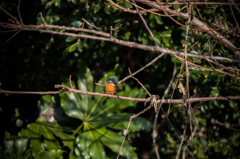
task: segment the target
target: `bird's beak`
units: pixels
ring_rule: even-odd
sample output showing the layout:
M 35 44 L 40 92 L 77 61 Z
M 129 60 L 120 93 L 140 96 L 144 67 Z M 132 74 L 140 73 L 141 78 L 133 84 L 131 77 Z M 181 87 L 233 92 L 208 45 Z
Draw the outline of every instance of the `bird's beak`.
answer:
M 122 90 L 118 84 L 117 83 L 118 88 L 122 91 Z

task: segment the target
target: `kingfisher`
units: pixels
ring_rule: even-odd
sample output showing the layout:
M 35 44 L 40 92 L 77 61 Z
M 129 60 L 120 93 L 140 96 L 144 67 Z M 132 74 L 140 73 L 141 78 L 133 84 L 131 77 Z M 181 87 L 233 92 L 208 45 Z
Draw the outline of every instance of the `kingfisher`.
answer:
M 117 89 L 117 86 L 122 92 L 122 90 L 118 84 L 118 80 L 115 76 L 111 76 L 108 81 L 106 81 L 103 89 L 104 91 L 107 95 L 110 94 L 113 96 L 114 92 L 115 93 Z

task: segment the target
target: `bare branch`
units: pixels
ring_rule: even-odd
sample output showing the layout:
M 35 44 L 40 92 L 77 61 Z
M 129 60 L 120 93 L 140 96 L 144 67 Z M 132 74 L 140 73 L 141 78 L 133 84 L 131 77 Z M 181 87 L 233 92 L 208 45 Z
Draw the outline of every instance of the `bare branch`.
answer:
M 186 123 L 185 129 L 184 129 L 182 137 L 181 142 L 179 146 L 179 148 L 177 154 L 176 159 L 178 159 L 179 155 L 180 155 L 180 151 L 183 143 L 183 141 L 185 137 L 187 126 L 187 125 Z
M 135 4 L 130 2 L 131 1 L 125 0 L 126 1 L 133 5 L 137 8 L 144 10 L 147 12 L 152 13 L 159 16 L 165 16 L 169 17 L 174 16 L 179 13 L 179 12 L 185 8 L 187 7 L 185 6 L 180 9 L 178 9 L 176 13 L 172 15 L 166 15 L 157 13 L 150 10 L 145 9 L 137 5 L 136 6 L 136 2 Z M 139 11 L 140 13 L 142 12 L 140 11 Z
M 239 6 L 239 3 L 235 3 L 233 2 L 235 1 L 231 0 L 232 3 L 228 4 L 230 3 L 218 2 L 195 2 L 197 3 L 192 2 L 188 2 L 189 4 L 193 4 L 206 5 L 234 5 L 238 4 Z M 186 2 L 183 2 L 176 1 L 168 3 L 163 2 L 161 3 L 171 5 L 182 4 L 186 4 Z
M 213 124 L 217 124 L 226 128 L 229 129 L 239 132 L 240 132 L 240 130 L 236 129 L 231 127 L 230 124 L 228 124 L 222 123 L 217 120 L 212 120 L 211 123 Z
M 134 80 L 136 80 L 147 93 L 150 97 L 151 95 L 150 93 L 139 80 L 133 76 L 130 70 L 130 68 L 128 68 L 130 75 Z
M 13 19 L 16 20 L 14 22 L 18 24 L 20 24 L 20 23 L 17 18 L 13 16 L 5 10 L 0 6 L 0 10 L 2 10 L 4 12 Z
M 82 18 L 84 22 L 85 22 L 89 25 L 101 32 L 102 32 L 102 30 L 94 25 L 92 22 L 92 24 L 88 22 L 88 21 L 83 18 Z
M 118 159 L 121 152 L 121 150 L 123 146 L 124 142 L 126 138 L 129 127 L 132 120 L 134 118 L 138 116 L 139 116 L 139 115 L 144 113 L 152 107 L 151 105 L 149 106 L 137 114 L 134 115 L 130 117 L 129 121 L 125 134 L 120 148 L 119 151 L 117 158 Z
M 21 24 L 23 24 L 23 23 L 20 11 L 20 6 L 21 0 L 19 0 L 17 10 L 18 14 Z
M 229 5 L 233 16 L 235 22 L 239 32 L 240 34 L 240 29 L 238 25 L 238 23 L 234 14 L 232 7 L 232 5 Z M 229 4 L 231 3 L 230 0 L 228 0 Z
M 159 55 L 150 62 L 138 70 L 132 74 L 133 76 L 140 72 L 146 68 L 151 65 L 165 54 L 161 54 Z M 118 82 L 121 83 L 125 81 L 130 78 L 131 78 L 131 75 L 128 76 L 123 79 Z
M 218 69 L 211 69 L 203 67 L 202 67 L 191 62 L 187 61 L 187 64 L 197 67 L 199 67 L 208 71 L 215 72 L 223 73 L 224 74 L 228 75 L 232 77 L 234 77 L 238 79 L 239 79 L 239 77 L 235 75 L 228 73 Z M 184 59 L 173 54 L 172 53 L 173 56 L 182 61 L 185 61 L 185 59 Z M 171 52 L 170 49 L 169 51 Z
M 184 146 L 182 155 L 182 159 L 185 159 L 185 153 L 188 146 L 192 140 L 192 136 L 194 136 L 195 133 L 197 129 L 197 126 L 195 126 L 193 132 L 192 133 L 193 135 L 190 135 L 188 143 Z
M 113 38 L 111 39 L 109 33 L 106 33 L 98 31 L 87 29 L 61 26 L 49 25 L 20 25 L 16 24 L 4 23 L 0 22 L 0 26 L 7 28 L 16 29 L 21 29 L 27 31 L 37 31 L 42 33 L 57 34 L 57 35 L 70 36 L 82 38 L 87 38 L 97 40 L 109 41 L 128 47 L 140 49 L 148 51 L 158 51 L 165 54 L 170 54 L 172 53 L 178 55 L 182 55 L 183 57 L 184 53 L 182 52 L 172 50 L 171 53 L 167 50 L 158 46 L 150 46 L 137 43 L 128 41 L 121 40 Z M 204 59 L 208 59 L 225 60 L 229 62 L 236 63 L 240 63 L 240 60 L 227 58 L 225 57 L 213 56 L 215 57 L 202 55 L 187 53 L 188 58 L 189 57 L 196 57 Z M 66 30 L 79 31 L 91 33 L 103 36 L 108 37 L 108 38 L 99 37 L 90 35 L 74 34 L 76 33 L 61 32 L 49 30 L 44 30 L 39 28 L 48 28 Z
M 42 12 L 40 12 L 40 14 L 41 18 L 45 25 L 48 25 L 45 21 L 42 15 Z
M 155 115 L 154 123 L 153 132 L 153 141 L 155 152 L 157 156 L 157 158 L 160 158 L 160 156 L 158 152 L 156 143 L 156 139 L 155 135 L 154 135 L 156 131 L 157 121 L 160 110 L 160 109 L 162 106 L 162 102 L 159 104 L 159 106 Z M 161 99 L 161 102 L 162 100 L 163 101 L 165 97 L 168 93 L 171 86 L 171 84 L 172 84 L 176 74 L 176 63 L 174 63 L 174 68 L 172 76 L 172 79 L 171 79 L 167 88 L 168 89 L 165 89 L 164 93 Z
M 139 12 L 136 10 L 132 10 L 128 8 L 123 7 L 117 4 L 111 0 L 107 0 L 109 3 L 118 8 L 124 11 L 125 12 L 134 13 L 132 14 L 136 14 Z M 157 11 L 159 10 L 157 9 L 148 9 L 150 10 L 140 11 L 141 15 L 142 14 L 146 12 Z
M 214 36 L 214 38 L 219 40 L 220 39 L 226 46 L 227 47 L 234 52 L 234 54 L 240 58 L 240 51 L 227 39 L 223 36 L 207 26 L 204 23 L 193 16 L 191 23 L 200 29 L 204 30 L 208 30 L 208 32 L 207 33 Z M 160 10 L 165 11 L 169 14 L 174 14 L 177 12 L 168 8 L 164 8 L 164 7 L 159 5 L 155 2 L 146 0 L 137 0 L 135 1 L 141 2 L 148 5 L 152 7 Z M 184 19 L 188 19 L 190 15 L 187 13 L 185 13 L 179 12 L 176 16 L 180 17 Z
M 93 95 L 112 98 L 116 98 L 120 99 L 133 101 L 144 102 L 148 99 L 144 98 L 135 98 L 120 96 L 115 95 L 109 96 L 106 94 L 95 92 L 84 91 L 82 90 L 73 89 L 69 87 L 62 85 L 55 85 L 55 88 L 61 88 L 67 91 L 47 91 L 43 92 L 31 91 L 12 91 L 4 90 L 0 88 L 0 93 L 15 94 L 37 94 L 41 95 L 48 94 L 54 94 L 67 93 L 71 92 L 84 94 Z M 207 97 L 191 98 L 187 100 L 187 101 L 191 103 L 196 102 L 201 102 L 217 100 L 240 100 L 240 96 L 221 96 L 219 97 Z M 160 99 L 162 100 L 157 100 L 157 103 L 168 103 L 166 104 L 172 103 L 176 103 L 174 104 L 180 103 L 184 103 L 184 100 L 182 99 Z

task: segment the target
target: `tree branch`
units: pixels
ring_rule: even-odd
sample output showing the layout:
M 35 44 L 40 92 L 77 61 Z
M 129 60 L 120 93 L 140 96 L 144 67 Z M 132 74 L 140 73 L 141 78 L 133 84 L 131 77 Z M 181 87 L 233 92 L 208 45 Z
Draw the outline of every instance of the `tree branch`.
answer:
M 84 91 L 82 90 L 73 89 L 67 86 L 61 85 L 55 85 L 55 88 L 61 88 L 65 90 L 66 91 L 47 91 L 43 92 L 33 91 L 12 91 L 4 90 L 0 88 L 0 93 L 15 94 L 37 94 L 41 95 L 48 94 L 54 94 L 67 93 L 71 92 L 84 94 L 100 96 L 105 97 L 122 99 L 123 100 L 128 100 L 133 101 L 144 102 L 148 99 L 146 98 L 135 98 L 120 96 L 115 95 L 109 96 L 106 94 L 95 92 Z M 203 102 L 217 100 L 240 100 L 240 96 L 221 96 L 219 97 L 207 97 L 191 98 L 187 100 L 187 101 L 191 103 L 196 102 Z M 184 103 L 184 99 L 165 99 L 161 100 L 157 100 L 157 103 L 161 103 L 160 102 L 164 104 L 167 103 L 167 104 L 172 103 L 176 103 L 174 104 L 180 103 Z
M 43 33 L 55 34 L 57 35 L 70 36 L 82 38 L 87 38 L 97 40 L 101 40 L 110 42 L 114 42 L 114 43 L 129 47 L 134 48 L 140 49 L 148 51 L 158 51 L 162 53 L 169 54 L 173 53 L 174 54 L 183 56 L 185 54 L 182 52 L 172 50 L 171 52 L 170 52 L 164 48 L 157 46 L 153 46 L 145 45 L 133 42 L 121 40 L 114 38 L 111 39 L 109 33 L 105 33 L 98 31 L 87 29 L 61 26 L 49 25 L 21 25 L 17 24 L 7 23 L 0 22 L 0 26 L 5 28 L 16 29 L 21 29 L 25 31 L 37 31 Z M 196 57 L 204 59 L 227 60 L 226 61 L 233 63 L 240 63 L 240 60 L 217 56 L 207 56 L 189 53 L 187 53 L 188 58 L 189 57 Z M 50 30 L 44 30 L 43 28 L 71 30 L 72 31 L 79 31 L 86 32 L 103 36 L 105 37 L 100 37 L 89 35 L 78 34 L 66 32 L 61 32 Z M 103 38 L 106 37 L 108 38 Z
M 191 23 L 193 25 L 194 25 L 199 28 L 203 30 L 207 30 L 207 33 L 211 35 L 216 39 L 221 39 L 222 42 L 224 42 L 225 46 L 229 48 L 230 50 L 234 52 L 235 55 L 239 58 L 240 58 L 240 52 L 237 47 L 236 47 L 227 39 L 223 36 L 212 29 L 211 28 L 209 29 L 204 23 L 193 16 Z M 146 0 L 135 0 L 137 1 L 148 5 L 149 6 L 160 10 L 165 11 L 169 14 L 174 14 L 177 12 L 168 8 L 164 8 L 164 7 L 159 5 L 155 2 L 150 1 Z M 184 13 L 180 12 L 179 13 L 175 15 L 177 16 L 187 20 L 191 15 L 187 14 L 189 13 Z

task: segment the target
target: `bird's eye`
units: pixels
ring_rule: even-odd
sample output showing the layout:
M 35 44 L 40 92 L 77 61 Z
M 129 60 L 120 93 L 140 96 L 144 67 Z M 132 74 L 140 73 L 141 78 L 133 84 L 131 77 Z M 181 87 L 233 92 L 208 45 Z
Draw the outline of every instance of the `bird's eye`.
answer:
M 109 80 L 109 83 L 116 85 L 115 84 L 112 80 Z

